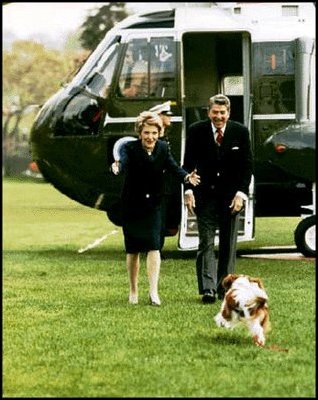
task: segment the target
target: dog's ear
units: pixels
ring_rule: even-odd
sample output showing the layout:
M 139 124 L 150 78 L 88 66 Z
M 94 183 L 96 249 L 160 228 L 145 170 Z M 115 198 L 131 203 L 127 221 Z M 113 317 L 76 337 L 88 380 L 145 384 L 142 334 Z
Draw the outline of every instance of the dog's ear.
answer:
M 245 304 L 248 308 L 250 315 L 250 316 L 254 316 L 257 312 L 259 309 L 263 309 L 268 308 L 267 304 L 267 300 L 268 300 L 266 297 L 258 296 L 253 299 L 249 302 Z
M 223 279 L 222 284 L 223 287 L 226 291 L 229 290 L 232 284 L 239 276 L 235 274 L 229 274 Z
M 232 311 L 236 309 L 238 307 L 238 303 L 233 296 L 233 293 L 230 292 L 226 294 L 225 301 L 222 308 L 223 308 L 222 313 L 223 318 L 230 321 L 232 316 Z
M 260 278 L 249 278 L 249 281 L 252 282 L 257 283 L 257 284 L 261 289 L 265 289 L 262 281 Z

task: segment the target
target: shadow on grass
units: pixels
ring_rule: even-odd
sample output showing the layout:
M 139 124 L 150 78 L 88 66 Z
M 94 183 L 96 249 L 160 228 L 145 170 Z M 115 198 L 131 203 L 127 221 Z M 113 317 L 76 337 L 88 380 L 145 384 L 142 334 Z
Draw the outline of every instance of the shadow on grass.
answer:
M 125 252 L 124 248 L 120 246 L 116 247 L 112 246 L 111 248 L 94 248 L 81 253 L 78 252 L 79 249 L 68 249 L 59 247 L 53 248 L 23 250 L 19 251 L 15 250 L 5 250 L 4 253 L 11 254 L 29 255 L 33 254 L 35 256 L 62 257 L 74 259 L 75 256 L 83 259 L 102 260 L 106 259 L 112 261 L 120 260 L 121 262 L 125 257 Z M 162 261 L 177 260 L 195 260 L 196 258 L 197 251 L 181 251 L 177 249 L 173 250 L 162 250 Z M 239 257 L 244 254 L 275 253 L 272 249 L 264 250 L 255 248 L 257 249 L 243 249 L 237 250 L 237 256 Z M 296 251 L 293 249 L 286 249 L 285 253 Z M 145 257 L 146 253 L 141 253 L 141 257 Z M 218 250 L 216 250 L 216 255 L 218 255 Z
M 124 259 L 125 255 L 124 251 L 120 249 L 116 250 L 108 250 L 110 251 L 102 250 L 98 250 L 90 251 L 83 253 L 79 253 L 78 250 L 70 249 L 65 249 L 55 248 L 57 249 L 27 250 L 19 250 L 21 251 L 13 250 L 6 250 L 4 253 L 7 255 L 11 255 L 15 257 L 18 255 L 22 256 L 48 258 L 61 258 L 74 260 L 78 259 L 95 260 L 101 260 L 105 261 L 106 258 L 109 261 L 115 261 L 119 260 L 121 261 Z
M 235 346 L 239 345 L 250 346 L 254 347 L 253 346 L 252 338 L 251 338 L 247 336 L 243 336 L 238 333 L 236 334 L 232 332 L 234 331 L 228 331 L 220 329 L 221 330 L 213 331 L 212 330 L 212 334 L 209 336 L 209 340 L 215 342 L 219 345 L 224 346 Z
M 164 250 L 163 248 L 162 255 L 162 259 L 163 261 L 167 259 L 172 259 L 176 260 L 181 259 L 191 259 L 196 258 L 197 251 L 190 251 L 172 250 Z
M 19 254 L 22 255 L 29 255 L 45 257 L 60 257 L 73 259 L 76 258 L 96 260 L 104 260 L 106 259 L 110 261 L 121 260 L 125 259 L 125 250 L 119 247 L 117 248 L 106 249 L 104 248 L 96 249 L 92 249 L 79 254 L 78 249 L 65 249 L 57 247 L 53 249 L 41 249 L 19 250 L 21 251 L 13 250 L 6 250 L 5 253 L 15 255 Z M 195 259 L 196 255 L 196 252 L 181 252 L 178 250 L 169 251 L 163 251 L 162 261 L 169 260 L 176 260 Z M 146 253 L 142 253 L 141 256 L 145 258 Z

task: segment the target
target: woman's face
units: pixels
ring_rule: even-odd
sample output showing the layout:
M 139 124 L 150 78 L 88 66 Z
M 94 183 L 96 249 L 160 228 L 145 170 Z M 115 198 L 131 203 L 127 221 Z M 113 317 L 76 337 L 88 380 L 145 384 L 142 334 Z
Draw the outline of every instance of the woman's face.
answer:
M 141 138 L 142 147 L 148 151 L 152 151 L 154 148 L 157 141 L 159 137 L 159 129 L 157 126 L 153 125 L 149 125 L 145 124 L 139 136 L 140 140 Z

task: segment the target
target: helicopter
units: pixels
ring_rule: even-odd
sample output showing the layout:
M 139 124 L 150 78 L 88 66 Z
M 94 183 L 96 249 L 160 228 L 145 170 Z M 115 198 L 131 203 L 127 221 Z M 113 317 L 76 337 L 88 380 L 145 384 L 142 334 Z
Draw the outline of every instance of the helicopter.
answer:
M 300 216 L 305 209 L 307 214 L 295 230 L 295 242 L 299 251 L 308 256 L 315 256 L 315 58 L 314 21 L 311 17 L 315 10 L 313 3 L 227 3 L 197 3 L 197 7 L 186 7 L 184 2 L 182 6 L 166 7 L 161 10 L 133 15 L 122 21 L 109 31 L 74 78 L 43 105 L 33 124 L 30 137 L 31 153 L 43 177 L 62 193 L 83 205 L 103 211 L 114 225 L 121 226 L 120 195 L 123 177 L 113 175 L 110 169 L 118 144 L 135 138 L 134 125 L 137 114 L 169 100 L 173 114 L 169 137 L 172 154 L 178 163 L 182 164 L 188 125 L 196 121 L 207 118 L 207 100 L 216 93 L 223 93 L 231 99 L 231 118 L 243 123 L 249 128 L 254 155 L 254 172 L 245 208 L 241 214 L 238 241 L 253 240 L 255 235 L 254 221 L 256 216 Z M 192 250 L 198 247 L 198 237 L 195 217 L 188 215 L 183 200 L 181 185 L 175 184 L 167 205 L 167 236 L 178 234 L 178 250 Z M 257 7 L 257 20 L 249 14 L 251 7 Z M 309 27 L 310 34 L 304 37 L 304 26 Z M 134 90 L 128 88 L 133 79 L 136 83 Z

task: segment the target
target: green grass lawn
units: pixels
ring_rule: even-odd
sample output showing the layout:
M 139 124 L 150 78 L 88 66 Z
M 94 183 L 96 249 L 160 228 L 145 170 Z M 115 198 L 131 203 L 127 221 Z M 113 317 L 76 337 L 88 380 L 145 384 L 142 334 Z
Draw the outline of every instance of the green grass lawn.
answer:
M 264 349 L 254 346 L 248 332 L 241 328 L 230 331 L 217 328 L 213 320 L 220 307 L 220 301 L 210 305 L 201 304 L 197 291 L 195 272 L 195 254 L 177 251 L 177 237 L 167 238 L 165 246 L 166 259 L 162 261 L 160 284 L 161 308 L 148 306 L 148 285 L 143 256 L 140 274 L 140 305 L 128 305 L 128 287 L 121 229 L 109 222 L 104 213 L 78 204 L 58 192 L 49 184 L 15 180 L 3 180 L 3 397 L 315 397 L 315 263 L 309 259 L 292 261 L 286 260 L 237 258 L 237 272 L 262 277 L 268 293 L 272 329 L 268 336 L 267 345 Z M 256 222 L 256 238 L 254 242 L 238 244 L 241 250 L 273 245 L 293 245 L 293 232 L 300 218 L 258 218 Z M 110 236 L 98 246 L 81 254 L 77 251 L 115 229 L 119 232 Z M 285 349 L 289 351 L 273 351 L 270 346 Z

